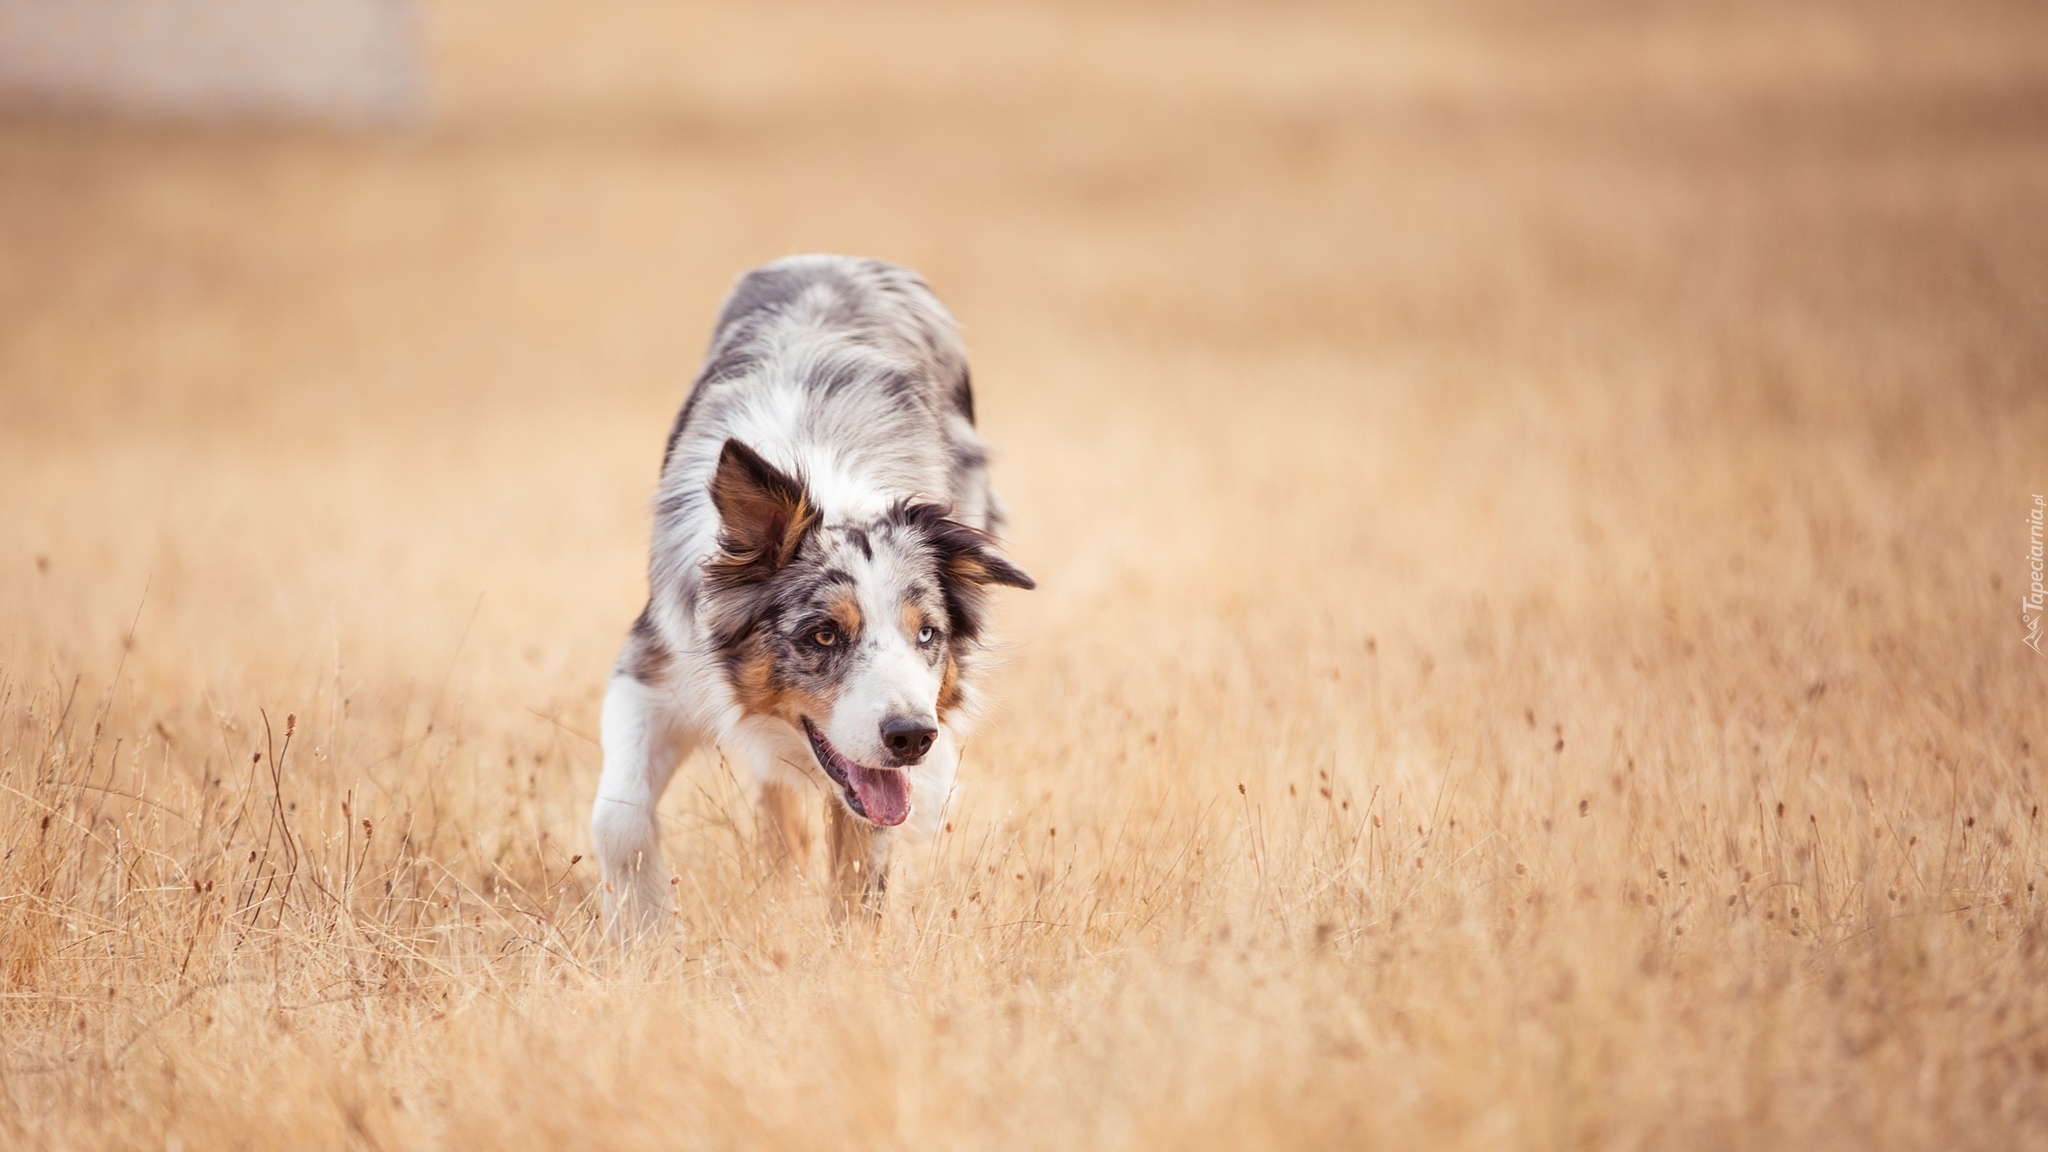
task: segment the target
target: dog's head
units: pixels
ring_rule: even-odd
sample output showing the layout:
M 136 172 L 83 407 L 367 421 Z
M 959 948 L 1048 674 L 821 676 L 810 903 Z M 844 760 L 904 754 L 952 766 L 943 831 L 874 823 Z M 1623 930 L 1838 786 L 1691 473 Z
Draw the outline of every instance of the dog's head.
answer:
M 747 713 L 779 719 L 796 729 L 851 811 L 876 825 L 900 825 L 910 814 L 910 790 L 904 771 L 923 760 L 947 715 L 964 704 L 964 671 L 975 655 L 984 624 L 986 589 L 994 584 L 1031 589 L 1032 579 L 997 552 L 990 535 L 954 520 L 941 505 L 906 501 L 865 522 L 825 523 L 801 478 L 783 473 L 736 439 L 726 441 L 709 488 L 720 522 L 719 553 L 707 564 L 704 609 L 736 700 Z

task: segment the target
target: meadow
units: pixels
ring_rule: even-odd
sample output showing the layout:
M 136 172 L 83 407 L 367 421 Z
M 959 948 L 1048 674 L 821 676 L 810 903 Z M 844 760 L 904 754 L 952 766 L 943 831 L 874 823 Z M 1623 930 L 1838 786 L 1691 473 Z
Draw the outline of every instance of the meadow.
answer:
M 434 89 L 419 122 L 367 131 L 0 114 L 0 1144 L 28 1148 L 2013 1148 L 2048 1143 L 2048 890 L 2042 814 L 2048 659 L 2023 644 L 2029 511 L 2048 482 L 2048 13 L 2027 4 L 926 5 L 445 2 L 430 9 Z M 632 952 L 605 943 L 587 832 L 603 677 L 643 596 L 648 510 L 664 440 L 727 284 L 754 263 L 816 249 L 883 256 L 920 269 L 963 324 L 1014 554 L 1040 586 L 999 598 L 1003 655 L 941 839 L 900 854 L 885 916 L 872 931 L 835 925 L 820 876 L 778 876 L 742 789 L 716 756 L 686 766 L 662 808 L 679 909 L 674 935 Z

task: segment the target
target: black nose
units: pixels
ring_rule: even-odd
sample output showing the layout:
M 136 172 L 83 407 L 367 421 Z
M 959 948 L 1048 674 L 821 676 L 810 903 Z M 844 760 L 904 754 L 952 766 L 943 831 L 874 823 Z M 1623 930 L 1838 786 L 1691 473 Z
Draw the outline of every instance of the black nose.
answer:
M 891 717 L 882 722 L 880 729 L 883 745 L 894 759 L 903 764 L 916 763 L 927 753 L 935 739 L 937 731 L 930 721 L 921 718 Z

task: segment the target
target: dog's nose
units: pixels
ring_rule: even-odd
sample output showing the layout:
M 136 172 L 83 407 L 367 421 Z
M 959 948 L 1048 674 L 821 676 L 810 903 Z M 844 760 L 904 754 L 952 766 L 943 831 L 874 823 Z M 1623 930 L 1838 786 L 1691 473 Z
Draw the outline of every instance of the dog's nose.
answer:
M 885 719 L 880 726 L 882 743 L 892 757 L 901 764 L 915 764 L 928 752 L 937 734 L 935 726 L 928 719 L 896 716 Z

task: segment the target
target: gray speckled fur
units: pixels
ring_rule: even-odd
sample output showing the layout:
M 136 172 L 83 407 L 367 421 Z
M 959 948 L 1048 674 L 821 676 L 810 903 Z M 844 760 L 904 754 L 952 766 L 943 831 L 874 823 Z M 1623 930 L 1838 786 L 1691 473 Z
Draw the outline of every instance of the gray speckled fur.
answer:
M 916 273 L 881 260 L 810 254 L 782 259 L 741 276 L 720 311 L 703 368 L 670 433 L 658 495 L 650 563 L 650 617 L 656 626 L 681 624 L 673 612 L 693 607 L 701 590 L 703 561 L 716 546 L 717 518 L 709 503 L 708 483 L 725 439 L 738 438 L 784 469 L 804 472 L 830 521 L 880 512 L 877 499 L 923 498 L 952 507 L 953 518 L 996 534 L 1002 529 L 1003 510 L 988 481 L 986 446 L 975 429 L 969 368 L 952 317 Z M 857 484 L 841 485 L 812 462 L 821 456 L 834 458 Z M 680 640 L 685 629 L 662 627 L 663 635 Z
M 798 733 L 742 709 L 730 678 L 736 630 L 793 629 L 806 588 L 847 567 L 931 601 L 935 622 L 950 615 L 954 633 L 933 659 L 957 658 L 961 706 L 941 718 L 939 744 L 912 776 L 915 829 L 928 834 L 943 809 L 960 743 L 975 711 L 970 674 L 980 645 L 979 588 L 947 589 L 942 607 L 928 577 L 945 547 L 943 522 L 915 510 L 944 508 L 950 520 L 992 535 L 1002 528 L 1004 512 L 988 480 L 986 447 L 976 430 L 968 366 L 953 319 L 917 275 L 879 260 L 815 255 L 782 259 L 741 276 L 721 309 L 703 367 L 671 430 L 656 498 L 649 573 L 650 598 L 621 650 L 605 705 L 605 770 L 592 820 L 613 923 L 628 896 L 636 897 L 641 924 L 667 904 L 667 887 L 656 880 L 660 845 L 652 811 L 677 760 L 707 743 L 733 754 L 758 782 L 817 788 L 824 777 Z M 708 579 L 705 563 L 719 554 L 721 525 L 709 489 L 726 441 L 735 439 L 805 486 L 820 520 L 775 588 L 729 590 Z M 894 829 L 879 829 L 873 853 L 878 884 Z

